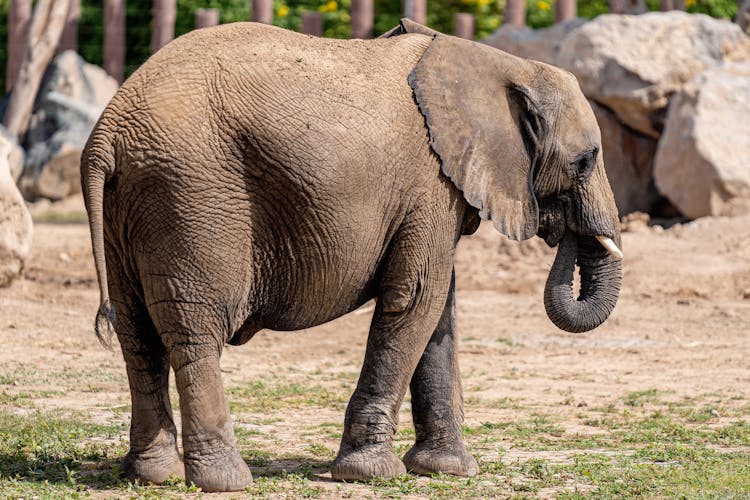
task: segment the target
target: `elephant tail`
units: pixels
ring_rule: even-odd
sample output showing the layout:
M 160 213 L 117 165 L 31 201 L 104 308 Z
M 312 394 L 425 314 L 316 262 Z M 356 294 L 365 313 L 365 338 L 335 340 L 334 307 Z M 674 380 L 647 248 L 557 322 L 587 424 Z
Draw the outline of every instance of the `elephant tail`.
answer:
M 112 144 L 102 144 L 102 138 L 95 129 L 82 155 L 81 166 L 81 181 L 89 223 L 93 253 L 100 295 L 100 301 L 94 324 L 96 335 L 99 341 L 105 348 L 112 350 L 112 341 L 116 320 L 114 311 L 109 296 L 104 244 L 103 205 L 104 187 L 107 181 L 115 174 L 115 157 Z

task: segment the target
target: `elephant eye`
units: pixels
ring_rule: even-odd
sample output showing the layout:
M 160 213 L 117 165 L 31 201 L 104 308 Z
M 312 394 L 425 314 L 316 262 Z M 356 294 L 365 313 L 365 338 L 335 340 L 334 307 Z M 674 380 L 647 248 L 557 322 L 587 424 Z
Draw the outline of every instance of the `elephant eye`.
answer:
M 596 159 L 598 152 L 598 147 L 594 147 L 577 156 L 568 166 L 568 174 L 573 178 L 579 181 L 585 181 L 591 174 L 596 163 Z

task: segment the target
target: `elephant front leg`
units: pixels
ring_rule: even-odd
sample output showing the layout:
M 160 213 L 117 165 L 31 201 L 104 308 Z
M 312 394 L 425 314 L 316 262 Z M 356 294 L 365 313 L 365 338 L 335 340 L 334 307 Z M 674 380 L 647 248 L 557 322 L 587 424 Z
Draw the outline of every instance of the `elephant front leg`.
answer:
M 461 430 L 463 422 L 463 394 L 458 365 L 455 332 L 455 275 L 452 275 L 449 294 L 440 320 L 411 379 L 412 412 L 416 434 L 416 443 L 404 456 L 404 464 L 412 472 L 425 475 L 439 472 L 463 476 L 474 476 L 478 469 L 476 460 L 468 452 L 461 438 Z
M 398 424 L 398 412 L 411 376 L 438 321 L 448 290 L 451 265 L 438 258 L 430 260 L 428 255 L 415 255 L 414 247 L 404 248 L 396 245 L 391 253 L 392 259 L 385 271 L 380 294 L 369 333 L 364 363 L 357 387 L 347 407 L 340 449 L 332 469 L 332 478 L 339 480 L 366 480 L 376 477 L 389 478 L 406 473 L 404 465 L 393 451 L 392 440 Z

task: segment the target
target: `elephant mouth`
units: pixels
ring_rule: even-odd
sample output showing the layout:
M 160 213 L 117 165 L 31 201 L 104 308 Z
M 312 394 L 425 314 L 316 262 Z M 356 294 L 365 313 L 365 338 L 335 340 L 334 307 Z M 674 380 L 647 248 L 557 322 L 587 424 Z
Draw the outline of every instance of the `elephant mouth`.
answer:
M 553 199 L 540 201 L 540 215 L 537 236 L 541 237 L 552 248 L 558 246 L 567 232 L 574 231 L 567 222 L 565 205 L 567 200 L 561 199 Z M 614 260 L 621 260 L 623 257 L 623 253 L 611 236 L 604 234 L 597 234 L 594 232 L 589 232 L 588 236 L 593 236 L 609 254 Z M 580 233 L 582 237 L 586 233 Z

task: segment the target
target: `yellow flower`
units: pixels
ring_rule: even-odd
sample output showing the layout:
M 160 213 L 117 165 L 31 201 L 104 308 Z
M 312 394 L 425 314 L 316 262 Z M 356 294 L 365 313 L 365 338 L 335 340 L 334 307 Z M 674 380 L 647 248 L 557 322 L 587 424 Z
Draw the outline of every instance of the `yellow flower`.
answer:
M 685 3 L 686 7 L 691 7 L 695 6 L 696 2 L 696 0 L 686 0 Z
M 288 16 L 290 8 L 286 5 L 282 5 L 282 6 L 278 8 L 276 12 L 276 16 L 280 18 L 284 18 Z
M 538 6 L 539 10 L 546 11 L 550 10 L 550 4 L 546 1 L 542 0 L 537 3 L 537 8 Z
M 323 13 L 331 12 L 335 12 L 338 8 L 338 3 L 334 0 L 330 0 L 324 5 L 320 6 L 318 10 Z

